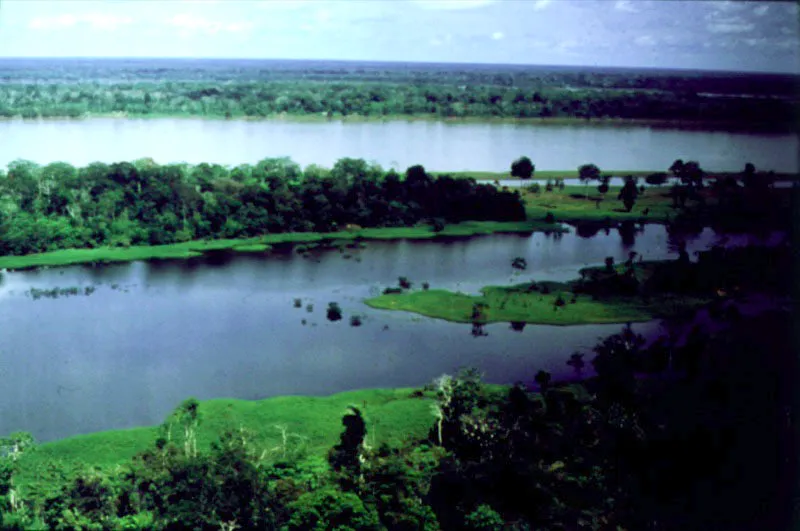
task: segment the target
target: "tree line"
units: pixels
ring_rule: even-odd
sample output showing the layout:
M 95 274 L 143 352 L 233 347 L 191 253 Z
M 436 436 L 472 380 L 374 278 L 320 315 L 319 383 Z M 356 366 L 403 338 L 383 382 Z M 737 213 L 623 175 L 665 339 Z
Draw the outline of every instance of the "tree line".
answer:
M 775 128 L 791 126 L 798 115 L 797 103 L 785 98 L 753 98 L 689 94 L 680 92 L 603 88 L 565 88 L 546 86 L 536 88 L 511 85 L 476 85 L 468 84 L 363 82 L 357 79 L 335 82 L 293 79 L 267 82 L 247 81 L 205 82 L 201 81 L 147 82 L 116 81 L 112 83 L 82 80 L 77 82 L 23 83 L 12 81 L 0 84 L 0 117 L 80 117 L 89 113 L 100 114 L 123 113 L 132 116 L 162 115 L 228 117 L 265 117 L 283 114 L 343 117 L 354 115 L 371 117 L 412 116 L 426 115 L 441 118 L 459 117 L 621 119 L 678 120 L 690 122 L 734 122 L 744 124 L 759 124 Z
M 438 231 L 447 223 L 474 220 L 517 221 L 526 219 L 523 203 L 517 192 L 501 191 L 470 179 L 456 179 L 445 175 L 433 177 L 420 165 L 409 167 L 403 175 L 357 159 L 342 158 L 329 170 L 311 165 L 304 169 L 287 158 L 276 158 L 230 168 L 216 164 L 158 164 L 150 159 L 109 164 L 97 162 L 80 168 L 61 162 L 41 166 L 29 161 L 13 161 L 0 175 L 0 254 L 17 255 L 71 248 L 164 244 L 211 238 L 239 238 L 286 232 L 331 232 L 355 225 L 363 227 L 398 227 L 430 222 Z

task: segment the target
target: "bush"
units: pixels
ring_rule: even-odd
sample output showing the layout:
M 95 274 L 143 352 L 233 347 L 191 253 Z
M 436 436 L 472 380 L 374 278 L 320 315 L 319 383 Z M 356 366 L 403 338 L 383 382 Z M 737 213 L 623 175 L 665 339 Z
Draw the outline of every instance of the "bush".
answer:
M 327 316 L 328 320 L 333 321 L 337 321 L 342 319 L 342 310 L 336 302 L 330 302 L 327 309 Z
M 396 294 L 400 294 L 403 292 L 402 288 L 390 287 L 388 287 L 383 290 L 383 294 L 385 295 Z
M 428 290 L 430 286 L 430 284 L 426 281 L 427 282 L 423 282 L 422 285 L 423 290 Z
M 398 280 L 399 286 L 403 289 L 411 289 L 412 285 L 411 281 L 406 277 L 402 276 L 398 278 Z
M 533 184 L 527 187 L 527 191 L 531 193 L 538 194 L 542 193 L 541 192 L 541 187 L 540 183 L 533 183 Z
M 552 212 L 548 212 L 545 217 L 544 220 L 546 223 L 555 223 L 555 217 L 553 213 Z

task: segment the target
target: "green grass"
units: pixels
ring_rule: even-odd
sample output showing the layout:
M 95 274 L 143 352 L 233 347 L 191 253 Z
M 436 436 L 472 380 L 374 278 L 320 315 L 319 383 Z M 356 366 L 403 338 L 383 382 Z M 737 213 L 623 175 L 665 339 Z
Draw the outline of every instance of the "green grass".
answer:
M 626 212 L 621 201 L 616 198 L 621 187 L 611 187 L 603 198 L 598 192 L 596 185 L 585 186 L 566 186 L 563 191 L 556 188 L 551 192 L 542 191 L 536 194 L 526 190 L 522 192 L 526 207 L 526 214 L 530 220 L 542 219 L 551 211 L 557 222 L 603 221 L 608 220 L 614 221 L 631 220 L 653 222 L 664 222 L 670 216 L 674 216 L 675 212 L 671 207 L 672 202 L 668 187 L 648 188 L 638 198 L 631 212 Z M 644 209 L 649 209 L 648 215 L 644 215 Z
M 0 256 L 0 268 L 9 270 L 40 267 L 53 267 L 87 263 L 104 263 L 159 259 L 184 259 L 201 256 L 208 251 L 250 252 L 254 253 L 268 251 L 273 245 L 285 243 L 315 243 L 333 240 L 383 240 L 406 239 L 431 239 L 441 237 L 463 237 L 495 233 L 535 232 L 541 230 L 559 231 L 565 229 L 539 221 L 512 222 L 471 221 L 448 225 L 440 232 L 434 232 L 428 224 L 411 227 L 370 228 L 327 233 L 303 232 L 273 234 L 247 239 L 225 239 L 205 241 L 196 241 L 156 246 L 106 247 L 91 249 L 71 249 L 21 256 Z
M 475 171 L 435 172 L 430 172 L 434 176 L 449 175 L 455 178 L 473 178 L 477 180 L 524 180 L 517 177 L 511 176 L 509 172 Z M 572 170 L 536 170 L 531 180 L 532 181 L 561 178 L 566 179 L 571 179 L 578 178 L 578 172 L 576 168 Z M 626 176 L 630 175 L 643 178 L 653 173 L 657 170 L 647 171 L 615 170 L 604 170 L 603 174 L 618 176 Z
M 274 426 L 285 425 L 289 432 L 303 437 L 308 459 L 317 463 L 324 458 L 331 447 L 336 444 L 343 429 L 341 420 L 349 404 L 361 408 L 367 421 L 368 443 L 374 446 L 381 443 L 398 444 L 410 438 L 420 438 L 426 436 L 434 421 L 430 411 L 430 398 L 411 397 L 412 389 L 364 389 L 324 397 L 284 396 L 255 401 L 232 399 L 218 399 L 200 402 L 201 421 L 197 432 L 198 450 L 206 449 L 226 430 L 238 430 L 243 427 L 252 433 L 251 444 L 263 451 L 276 447 L 280 442 L 281 434 Z M 67 474 L 95 467 L 106 470 L 128 463 L 135 454 L 153 446 L 158 432 L 156 426 L 108 431 L 72 437 L 43 444 L 20 459 L 21 470 L 17 480 L 22 489 L 37 493 L 48 489 L 48 470 L 54 468 Z
M 550 293 L 545 294 L 538 291 L 528 291 L 529 283 L 506 287 L 488 286 L 481 289 L 481 295 L 472 295 L 444 290 L 429 290 L 405 292 L 401 294 L 387 294 L 367 299 L 365 303 L 369 306 L 377 309 L 405 311 L 454 322 L 463 323 L 525 322 L 530 324 L 561 325 L 605 324 L 647 321 L 674 313 L 682 308 L 707 302 L 696 298 L 665 295 L 654 297 L 646 304 L 639 297 L 617 297 L 595 300 L 586 295 L 575 295 L 575 304 L 569 302 L 574 298 L 569 284 L 548 282 Z M 476 304 L 484 305 L 481 317 L 477 319 L 473 318 L 473 309 Z M 559 294 L 566 304 L 556 308 L 555 302 Z

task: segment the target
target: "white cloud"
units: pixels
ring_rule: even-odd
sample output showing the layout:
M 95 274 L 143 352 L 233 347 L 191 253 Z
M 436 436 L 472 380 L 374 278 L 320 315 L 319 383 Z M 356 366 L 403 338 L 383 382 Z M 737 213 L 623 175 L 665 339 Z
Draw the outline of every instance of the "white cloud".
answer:
M 754 24 L 735 21 L 725 22 L 720 22 L 710 23 L 707 27 L 708 30 L 713 33 L 742 33 L 750 31 L 755 27 Z
M 638 9 L 634 7 L 633 2 L 629 0 L 617 0 L 614 7 L 616 10 L 625 12 L 634 13 L 638 12 Z
M 635 44 L 642 46 L 654 46 L 657 42 L 655 38 L 651 35 L 641 35 L 634 39 Z
M 415 4 L 425 9 L 446 10 L 472 9 L 486 6 L 496 2 L 496 0 L 410 0 Z
M 251 22 L 232 22 L 226 23 L 209 20 L 203 17 L 185 13 L 180 13 L 166 20 L 167 24 L 180 29 L 179 35 L 183 37 L 187 37 L 199 31 L 212 35 L 221 31 L 232 32 L 241 32 L 251 30 L 254 24 Z
M 71 27 L 77 24 L 82 23 L 90 25 L 93 29 L 108 30 L 113 30 L 122 25 L 130 24 L 134 22 L 133 18 L 126 16 L 118 16 L 110 14 L 96 13 L 87 13 L 78 15 L 66 14 L 55 17 L 36 17 L 29 22 L 28 27 L 32 29 L 48 30 Z
M 492 33 L 491 38 L 494 40 L 500 40 L 504 38 L 504 33 L 499 31 Z
M 544 9 L 550 4 L 552 0 L 536 0 L 533 6 L 535 10 L 540 10 Z
M 765 15 L 768 11 L 770 6 L 768 5 L 759 5 L 761 6 L 756 6 L 753 11 L 755 15 L 760 16 L 761 16 Z

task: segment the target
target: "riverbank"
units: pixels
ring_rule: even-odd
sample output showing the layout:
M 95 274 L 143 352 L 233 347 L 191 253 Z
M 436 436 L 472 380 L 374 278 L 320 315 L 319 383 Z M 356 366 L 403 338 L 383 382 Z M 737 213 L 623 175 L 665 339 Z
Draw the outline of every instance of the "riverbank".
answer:
M 345 115 L 321 113 L 317 114 L 297 114 L 281 113 L 258 116 L 214 114 L 158 113 L 133 113 L 125 111 L 103 113 L 87 112 L 77 116 L 66 115 L 31 118 L 23 118 L 21 114 L 9 117 L 0 117 L 1 121 L 24 120 L 28 121 L 47 120 L 65 120 L 76 121 L 97 118 L 132 119 L 156 120 L 161 119 L 189 119 L 215 121 L 229 121 L 233 120 L 258 122 L 269 121 L 276 121 L 302 123 L 315 123 L 339 121 L 351 123 L 366 123 L 399 121 L 480 124 L 529 124 L 533 125 L 619 127 L 650 127 L 660 129 L 671 129 L 704 131 L 761 132 L 797 132 L 796 128 L 783 124 L 777 124 L 772 122 L 758 123 L 739 121 L 685 120 L 661 119 L 636 119 L 605 117 L 584 118 L 574 117 L 522 117 L 482 116 L 443 116 L 429 113 L 417 114 L 385 114 L 371 115 L 349 114 Z
M 411 388 L 394 389 L 365 389 L 321 397 L 303 396 L 281 396 L 254 401 L 234 399 L 217 399 L 200 402 L 199 412 L 202 420 L 197 429 L 197 448 L 206 452 L 225 430 L 239 431 L 242 427 L 250 433 L 250 443 L 275 458 L 277 452 L 269 449 L 282 448 L 282 433 L 276 426 L 283 426 L 291 436 L 287 454 L 297 453 L 301 459 L 321 470 L 327 470 L 326 453 L 337 443 L 342 430 L 342 417 L 349 405 L 357 405 L 366 417 L 369 445 L 376 447 L 383 443 L 396 445 L 408 439 L 425 437 L 435 420 L 431 412 L 432 395 L 415 393 Z M 47 491 L 55 470 L 68 475 L 94 467 L 109 471 L 128 463 L 133 456 L 153 446 L 160 432 L 157 425 L 99 432 L 43 443 L 32 452 L 24 454 L 20 460 L 20 473 L 15 478 L 21 491 L 26 493 Z
M 286 244 L 299 244 L 340 240 L 397 240 L 401 239 L 418 240 L 452 237 L 465 237 L 497 233 L 530 233 L 540 231 L 562 232 L 567 230 L 559 225 L 537 220 L 529 220 L 517 222 L 472 221 L 446 225 L 440 232 L 435 232 L 431 226 L 371 228 L 324 233 L 280 233 L 245 239 L 225 239 L 206 241 L 196 241 L 156 246 L 104 247 L 92 249 L 70 249 L 20 256 L 0 256 L 0 269 L 12 270 L 42 267 L 55 267 L 89 263 L 113 263 L 146 260 L 186 259 L 198 257 L 210 252 L 261 253 L 269 251 L 273 245 Z

